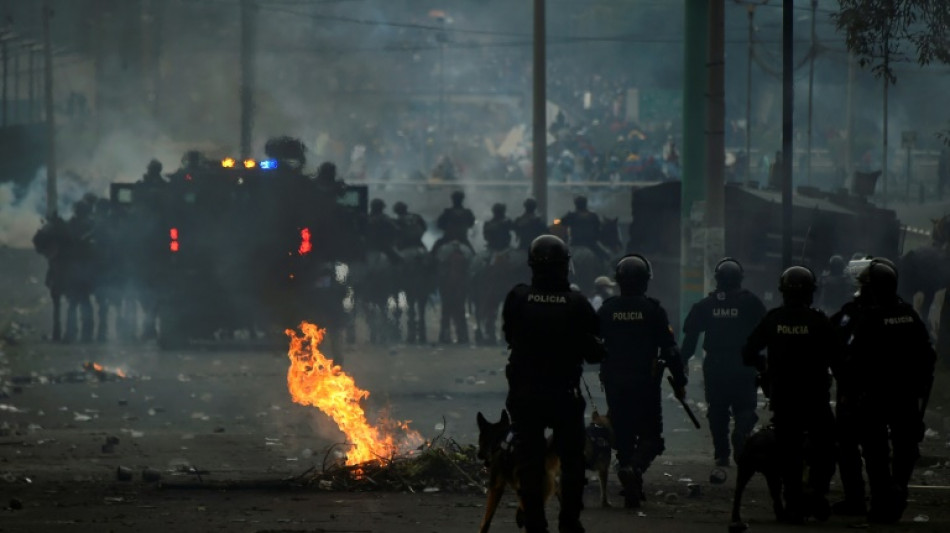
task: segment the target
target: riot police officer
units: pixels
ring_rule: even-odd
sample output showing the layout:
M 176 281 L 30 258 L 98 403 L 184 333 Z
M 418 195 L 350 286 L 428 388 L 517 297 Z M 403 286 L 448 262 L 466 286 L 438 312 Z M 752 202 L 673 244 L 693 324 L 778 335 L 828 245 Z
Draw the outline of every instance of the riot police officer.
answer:
M 443 231 L 443 235 L 433 246 L 432 253 L 435 254 L 442 245 L 455 240 L 468 247 L 474 256 L 475 252 L 468 238 L 468 231 L 474 226 L 475 220 L 474 215 L 471 210 L 463 206 L 465 196 L 462 191 L 456 191 L 451 194 L 452 206 L 443 210 L 437 220 L 437 227 Z
M 141 182 L 149 186 L 160 186 L 166 184 L 166 182 L 161 173 L 163 168 L 162 163 L 156 159 L 152 159 L 148 164 L 146 173 L 143 176 Z
M 766 313 L 765 306 L 758 297 L 741 286 L 744 275 L 742 266 L 737 260 L 728 257 L 719 261 L 714 270 L 716 289 L 692 307 L 684 322 L 683 356 L 687 362 L 694 354 L 700 333 L 705 333 L 703 348 L 704 352 L 703 369 L 706 401 L 709 407 L 707 416 L 713 441 L 716 466 L 729 466 L 730 442 L 729 436 L 730 416 L 735 421 L 731 439 L 733 456 L 739 457 L 746 438 L 752 432 L 758 419 L 756 414 L 757 398 L 756 372 L 743 364 L 741 350 L 748 336 Z
M 899 521 L 907 504 L 907 488 L 915 464 L 919 456 L 919 443 L 923 440 L 924 426 L 923 417 L 933 381 L 936 356 L 926 328 L 912 307 L 897 296 L 898 274 L 893 266 L 880 260 L 873 260 L 859 275 L 860 292 L 864 294 L 861 312 L 851 319 L 851 333 L 839 374 L 848 395 L 847 402 L 855 406 L 860 430 L 860 441 L 867 472 L 871 496 L 868 518 L 876 523 L 893 523 Z
M 634 254 L 623 257 L 615 267 L 615 279 L 620 288 L 620 295 L 607 299 L 597 312 L 607 352 L 600 371 L 601 380 L 604 386 L 612 424 L 614 429 L 620 480 L 623 486 L 626 507 L 639 507 L 642 496 L 642 476 L 655 458 L 663 452 L 661 386 L 664 369 L 668 367 L 674 379 L 675 393 L 678 398 L 684 398 L 687 379 L 666 312 L 658 301 L 645 295 L 653 272 L 650 263 L 642 256 Z
M 827 271 L 823 272 L 820 281 L 818 307 L 826 313 L 834 313 L 850 300 L 854 292 L 854 281 L 851 275 L 845 272 L 846 263 L 840 255 L 834 255 L 829 259 Z
M 585 472 L 583 450 L 585 438 L 584 417 L 585 403 L 579 389 L 583 362 L 596 363 L 602 359 L 603 351 L 596 315 L 584 296 L 570 290 L 568 280 L 570 254 L 565 243 L 553 235 L 542 235 L 532 242 L 529 258 L 533 278 L 530 285 L 518 284 L 508 294 L 503 307 L 503 328 L 510 352 L 506 373 L 509 389 L 506 404 L 511 416 L 515 461 L 524 513 L 524 527 L 527 532 L 547 532 L 543 497 L 545 429 L 552 428 L 556 448 L 561 461 L 561 504 L 559 518 L 560 532 L 584 532 L 580 522 Z
M 93 209 L 93 204 L 85 199 L 74 203 L 74 215 L 67 221 L 68 241 L 66 248 L 66 272 L 65 295 L 67 302 L 67 309 L 64 339 L 67 343 L 77 340 L 90 343 L 93 339 L 94 325 L 93 309 L 91 300 L 95 279 L 95 251 Z
M 367 219 L 366 234 L 367 250 L 383 253 L 393 263 L 401 263 L 401 258 L 394 248 L 397 236 L 397 227 L 395 221 L 384 212 L 385 204 L 383 200 L 377 198 L 370 201 L 370 213 Z
M 524 212 L 514 220 L 514 230 L 518 238 L 518 248 L 527 252 L 532 241 L 537 237 L 548 232 L 547 226 L 542 219 L 536 212 L 537 206 L 537 202 L 532 198 L 528 198 L 523 202 Z
M 401 251 L 410 248 L 425 248 L 422 238 L 427 229 L 427 225 L 425 221 L 419 214 L 410 212 L 409 213 L 407 204 L 401 201 L 397 201 L 393 206 L 393 210 L 396 214 L 395 222 L 397 227 L 396 248 Z
M 501 203 L 495 203 L 492 207 L 493 218 L 483 224 L 483 235 L 489 252 L 498 252 L 506 250 L 510 247 L 512 236 L 512 232 L 514 229 L 512 221 L 506 215 L 506 206 Z
M 600 235 L 600 217 L 587 209 L 587 198 L 581 195 L 574 198 L 575 210 L 568 213 L 562 217 L 561 223 L 569 232 L 571 246 L 583 246 L 588 248 L 598 257 L 602 260 L 607 260 L 608 254 L 598 243 Z
M 829 405 L 831 380 L 830 369 L 836 345 L 830 321 L 822 312 L 811 307 L 817 281 L 811 270 L 803 266 L 792 266 L 781 274 L 779 286 L 783 299 L 783 305 L 769 311 L 750 335 L 742 351 L 744 363 L 757 368 L 762 375 L 763 389 L 770 402 L 781 460 L 781 469 L 785 500 L 785 520 L 800 524 L 808 514 L 824 521 L 831 512 L 825 497 L 834 468 L 834 419 Z M 808 498 L 804 493 L 802 482 L 803 468 L 807 460 L 810 469 Z M 806 458 L 806 434 L 809 452 Z M 768 351 L 766 357 L 761 354 L 762 350 Z

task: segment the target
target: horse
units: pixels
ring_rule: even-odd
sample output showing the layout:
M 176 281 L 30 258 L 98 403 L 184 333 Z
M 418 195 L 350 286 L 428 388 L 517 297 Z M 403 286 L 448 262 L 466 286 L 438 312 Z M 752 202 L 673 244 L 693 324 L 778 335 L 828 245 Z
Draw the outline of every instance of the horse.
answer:
M 470 299 L 474 307 L 476 323 L 475 336 L 476 345 L 495 345 L 498 341 L 496 334 L 496 325 L 498 317 L 498 311 L 508 292 L 516 283 L 530 281 L 530 272 L 527 266 L 527 257 L 523 250 L 509 248 L 499 251 L 487 251 L 475 257 L 472 264 L 472 295 Z
M 454 324 L 456 341 L 460 344 L 468 344 L 469 340 L 468 328 L 465 313 L 465 306 L 468 290 L 470 265 L 473 254 L 468 246 L 457 240 L 453 240 L 440 245 L 435 255 L 438 287 L 441 301 L 441 319 L 439 337 L 439 343 L 449 344 L 452 342 L 451 329 Z
M 427 342 L 427 335 L 425 317 L 426 310 L 430 297 L 436 291 L 435 270 L 435 264 L 430 253 L 421 244 L 398 250 L 403 260 L 397 268 L 396 285 L 397 292 L 405 295 L 407 307 L 406 312 L 406 342 L 423 344 Z

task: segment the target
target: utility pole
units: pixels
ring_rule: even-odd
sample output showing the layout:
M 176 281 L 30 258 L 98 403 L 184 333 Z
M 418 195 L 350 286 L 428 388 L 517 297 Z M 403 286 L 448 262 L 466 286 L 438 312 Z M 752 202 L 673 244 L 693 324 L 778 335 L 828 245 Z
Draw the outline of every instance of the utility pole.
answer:
M 707 68 L 708 74 L 706 121 L 706 204 L 705 219 L 706 227 L 705 260 L 706 286 L 710 284 L 714 265 L 725 255 L 724 242 L 725 238 L 724 217 L 724 182 L 725 150 L 724 135 L 725 113 L 724 36 L 725 0 L 711 0 L 709 4 L 709 19 Z
M 810 58 L 808 94 L 808 105 L 807 118 L 808 122 L 807 133 L 806 162 L 806 185 L 812 185 L 812 166 L 811 162 L 812 154 L 812 135 L 813 129 L 812 125 L 813 115 L 813 93 L 815 57 L 817 48 L 816 29 L 816 20 L 817 0 L 812 0 L 811 5 L 811 48 L 809 52 Z
M 22 45 L 14 43 L 13 50 L 13 104 L 12 124 L 16 124 L 20 122 L 20 95 L 19 91 L 20 85 L 20 53 L 22 49 Z
M 853 180 L 854 166 L 854 159 L 853 155 L 854 147 L 854 114 L 853 110 L 854 104 L 855 59 L 853 53 L 849 52 L 848 59 L 848 77 L 846 97 L 846 124 L 845 157 L 844 165 L 845 171 L 845 185 L 849 184 Z
M 708 0 L 685 0 L 683 114 L 682 175 L 680 205 L 680 272 L 678 318 L 681 325 L 690 306 L 704 296 L 704 249 L 697 243 L 705 243 L 705 224 L 695 222 L 705 220 L 706 181 L 704 177 L 706 161 L 705 151 L 707 147 L 705 137 L 707 74 L 706 70 L 710 8 Z
M 745 148 L 746 156 L 745 181 L 746 185 L 750 184 L 751 180 L 751 128 L 752 120 L 751 116 L 752 100 L 752 68 L 754 49 L 753 50 L 754 30 L 754 21 L 756 6 L 755 4 L 747 4 L 748 18 L 748 43 L 747 76 L 746 127 L 746 144 Z
M 532 174 L 533 196 L 537 202 L 539 214 L 543 219 L 547 220 L 548 207 L 547 200 L 547 178 L 546 174 L 547 154 L 546 95 L 546 33 L 545 0 L 534 0 L 534 14 L 533 29 L 534 33 L 533 54 L 533 120 L 532 139 L 533 143 Z
M 0 37 L 0 54 L 2 54 L 2 64 L 3 68 L 2 83 L 2 122 L 1 126 L 5 128 L 8 124 L 9 103 L 8 100 L 8 50 L 6 40 Z
M 45 74 L 44 78 L 45 92 L 45 100 L 48 150 L 47 151 L 47 219 L 51 218 L 57 210 L 58 201 L 57 190 L 54 111 L 53 98 L 52 54 L 51 45 L 50 24 L 53 14 L 48 1 L 44 4 L 43 13 L 44 65 Z
M 882 77 L 883 81 L 883 113 L 882 152 L 882 171 L 881 178 L 883 181 L 882 188 L 882 206 L 886 206 L 888 201 L 888 99 L 889 79 L 888 80 L 890 50 L 889 51 L 890 31 L 889 25 L 885 32 L 884 39 L 884 69 L 885 75 Z
M 241 70 L 241 95 L 240 151 L 242 160 L 250 158 L 252 153 L 252 135 L 254 106 L 253 101 L 253 93 L 255 82 L 254 59 L 253 55 L 256 50 L 256 42 L 255 25 L 252 0 L 241 0 L 241 10 L 240 14 L 241 26 L 240 60 Z
M 782 160 L 782 252 L 783 268 L 791 267 L 793 254 L 792 247 L 793 217 L 792 190 L 793 126 L 794 90 L 793 38 L 794 20 L 794 2 L 790 0 L 783 0 L 783 85 Z

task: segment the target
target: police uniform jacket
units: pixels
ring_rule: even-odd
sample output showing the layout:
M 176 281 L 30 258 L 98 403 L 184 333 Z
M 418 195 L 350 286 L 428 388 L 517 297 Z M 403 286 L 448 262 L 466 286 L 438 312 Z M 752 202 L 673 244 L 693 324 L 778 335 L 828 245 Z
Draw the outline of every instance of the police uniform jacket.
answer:
M 584 245 L 588 246 L 593 245 L 598 241 L 600 234 L 600 219 L 595 213 L 588 211 L 573 211 L 565 215 L 562 219 L 562 224 L 570 230 L 570 236 L 571 244 L 576 245 Z
M 598 311 L 601 330 L 607 353 L 601 367 L 601 380 L 606 384 L 629 384 L 631 380 L 659 381 L 663 374 L 657 366 L 661 349 L 673 349 L 676 345 L 666 311 L 657 300 L 644 295 L 628 296 L 620 295 L 606 299 Z M 676 352 L 676 361 L 667 361 L 676 380 L 681 384 L 685 383 L 681 360 Z
M 706 363 L 724 366 L 742 368 L 741 350 L 748 337 L 766 314 L 765 306 L 757 296 L 745 289 L 727 291 L 717 290 L 693 305 L 684 322 L 684 332 L 686 336 L 683 347 L 684 358 L 689 359 L 693 354 L 697 337 L 700 333 L 705 332 L 703 348 L 706 352 Z
M 552 287 L 518 284 L 508 293 L 503 307 L 504 335 L 511 352 L 506 371 L 511 392 L 556 393 L 578 390 L 583 362 L 596 363 L 603 358 L 603 347 L 599 337 L 599 326 L 595 312 L 583 294 L 570 290 L 565 282 L 562 286 Z
M 403 249 L 415 246 L 423 246 L 422 238 L 427 229 L 427 225 L 424 219 L 419 215 L 415 213 L 407 213 L 399 216 L 395 220 L 398 232 L 397 231 L 396 245 L 398 249 Z
M 532 241 L 537 237 L 548 232 L 547 226 L 541 218 L 537 214 L 529 213 L 524 213 L 514 220 L 514 230 L 518 237 L 520 249 L 528 250 Z
M 846 341 L 845 359 L 841 374 L 848 385 L 848 389 L 857 393 L 859 401 L 879 405 L 905 404 L 911 400 L 924 398 L 928 393 L 933 378 L 936 355 L 931 345 L 926 327 L 912 307 L 903 301 L 897 300 L 891 304 L 863 306 L 860 314 L 851 319 L 851 332 Z
M 451 207 L 444 210 L 437 220 L 438 227 L 442 229 L 447 239 L 454 239 L 467 241 L 467 232 L 474 224 L 475 220 L 474 215 L 470 209 L 462 207 Z
M 510 247 L 512 236 L 513 224 L 509 218 L 493 218 L 485 223 L 483 227 L 483 236 L 490 250 L 503 250 Z
M 390 217 L 384 213 L 370 214 L 367 220 L 367 247 L 372 250 L 381 251 L 390 249 L 394 246 L 397 234 L 397 229 L 395 221 Z
M 820 310 L 802 306 L 783 306 L 770 310 L 749 337 L 742 353 L 746 365 L 759 366 L 761 350 L 767 350 L 766 366 L 772 410 L 794 410 L 798 408 L 813 408 L 819 405 L 827 405 L 830 399 L 830 365 L 837 346 L 830 321 Z

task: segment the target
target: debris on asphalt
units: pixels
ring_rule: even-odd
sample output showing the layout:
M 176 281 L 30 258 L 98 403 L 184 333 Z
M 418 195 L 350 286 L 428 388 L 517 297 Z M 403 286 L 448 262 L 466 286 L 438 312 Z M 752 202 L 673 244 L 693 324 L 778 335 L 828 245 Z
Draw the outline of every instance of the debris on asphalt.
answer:
M 116 477 L 118 481 L 130 481 L 133 475 L 131 469 L 127 467 L 122 466 L 118 466 L 116 470 Z
M 143 481 L 148 482 L 156 482 L 161 480 L 161 474 L 158 470 L 151 468 L 145 468 L 142 472 L 142 477 Z

